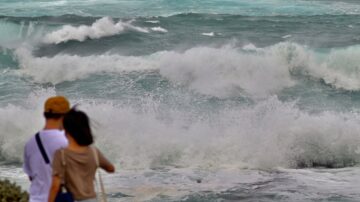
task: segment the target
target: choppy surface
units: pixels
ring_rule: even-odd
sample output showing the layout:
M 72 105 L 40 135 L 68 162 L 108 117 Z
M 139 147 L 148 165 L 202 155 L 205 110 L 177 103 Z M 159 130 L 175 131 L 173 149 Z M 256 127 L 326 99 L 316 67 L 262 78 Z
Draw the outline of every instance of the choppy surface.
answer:
M 229 168 L 225 168 L 216 171 L 202 170 L 194 170 L 173 168 L 171 169 L 133 171 L 123 171 L 113 176 L 105 175 L 104 180 L 107 188 L 109 201 L 121 201 L 125 202 L 132 201 L 190 201 L 194 202 L 207 201 L 310 201 L 358 201 L 359 196 L 358 189 L 359 180 L 359 168 L 327 169 L 309 169 L 305 170 L 299 169 L 286 169 L 276 168 L 271 171 L 249 170 Z M 11 166 L 7 167 L 1 167 L 0 171 L 7 174 L 2 175 L 27 187 L 22 171 L 15 167 Z

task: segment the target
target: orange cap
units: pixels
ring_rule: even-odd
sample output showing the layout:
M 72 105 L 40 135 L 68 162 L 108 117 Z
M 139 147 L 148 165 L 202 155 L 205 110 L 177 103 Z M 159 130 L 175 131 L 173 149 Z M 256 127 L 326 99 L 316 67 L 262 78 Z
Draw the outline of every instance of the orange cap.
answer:
M 63 114 L 67 113 L 70 109 L 70 105 L 68 100 L 65 97 L 61 96 L 55 96 L 47 99 L 44 106 L 44 112 L 49 113 L 59 114 Z

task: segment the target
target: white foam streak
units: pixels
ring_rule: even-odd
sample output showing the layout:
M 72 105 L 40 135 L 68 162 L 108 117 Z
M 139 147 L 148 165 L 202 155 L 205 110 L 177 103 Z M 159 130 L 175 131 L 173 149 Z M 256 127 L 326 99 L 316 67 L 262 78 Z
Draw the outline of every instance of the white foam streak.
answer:
M 151 30 L 154 31 L 159 32 L 166 33 L 169 31 L 161 27 L 152 27 Z
M 131 22 L 124 22 L 120 21 L 116 23 L 109 17 L 103 17 L 103 18 L 96 20 L 91 26 L 83 25 L 76 27 L 69 25 L 64 25 L 61 29 L 54 31 L 50 33 L 45 36 L 43 42 L 51 44 L 52 43 L 57 44 L 71 40 L 84 41 L 89 38 L 92 39 L 97 39 L 103 37 L 111 36 L 116 35 L 122 33 L 127 29 L 131 30 L 135 30 L 139 32 L 143 32 L 147 33 L 149 31 L 145 28 L 143 28 L 132 25 Z
M 157 24 L 161 22 L 157 20 L 150 20 L 146 21 L 146 22 L 154 24 Z
M 291 38 L 293 36 L 291 35 L 286 35 L 281 37 L 284 39 Z
M 202 33 L 202 35 L 207 36 L 212 36 L 210 37 L 215 36 L 215 33 L 214 32 L 210 32 L 208 33 Z

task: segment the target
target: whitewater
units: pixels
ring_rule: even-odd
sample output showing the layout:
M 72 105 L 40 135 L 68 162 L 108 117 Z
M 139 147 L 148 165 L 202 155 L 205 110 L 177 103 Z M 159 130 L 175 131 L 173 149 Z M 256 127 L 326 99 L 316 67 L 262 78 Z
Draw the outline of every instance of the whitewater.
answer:
M 30 184 L 21 168 L 24 143 L 43 126 L 43 103 L 49 96 L 66 95 L 72 104 L 87 112 L 91 118 L 97 145 L 118 168 L 114 175 L 103 174 L 109 201 L 184 201 L 188 202 L 219 201 L 359 201 L 360 165 L 360 2 L 352 0 L 257 0 L 215 0 L 197 1 L 141 0 L 137 1 L 113 0 L 29 0 L 5 0 L 0 2 L 0 179 L 9 179 L 28 189 Z

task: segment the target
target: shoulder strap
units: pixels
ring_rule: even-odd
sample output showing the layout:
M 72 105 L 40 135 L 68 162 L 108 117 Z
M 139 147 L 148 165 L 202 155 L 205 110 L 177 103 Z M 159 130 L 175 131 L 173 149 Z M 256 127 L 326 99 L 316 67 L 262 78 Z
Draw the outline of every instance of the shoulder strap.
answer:
M 66 166 L 65 155 L 65 149 L 63 148 L 60 150 L 61 154 L 61 161 L 63 166 L 65 167 Z
M 64 192 L 66 191 L 65 184 L 66 182 L 65 177 L 66 179 L 65 175 L 66 171 L 65 172 L 66 168 L 65 152 L 65 149 L 63 148 L 60 149 L 61 157 L 61 162 L 63 169 L 62 177 L 61 179 L 62 191 Z
M 96 164 L 97 167 L 99 167 L 99 159 L 97 151 L 95 147 L 93 145 L 91 148 L 93 152 Z
M 106 194 L 102 179 L 101 174 L 99 170 L 97 170 L 98 176 L 98 178 L 99 182 L 95 184 L 97 184 L 97 186 L 100 186 L 100 194 L 98 196 L 98 200 L 102 202 L 107 202 Z M 97 167 L 98 169 L 100 165 L 99 164 L 99 159 L 98 152 L 95 146 L 92 146 L 91 148 L 93 152 L 95 160 Z M 96 180 L 96 176 L 95 179 L 96 183 L 97 182 Z
M 37 144 L 41 153 L 46 164 L 49 164 L 50 162 L 50 161 L 47 155 L 41 140 L 40 137 L 39 131 L 35 136 Z

